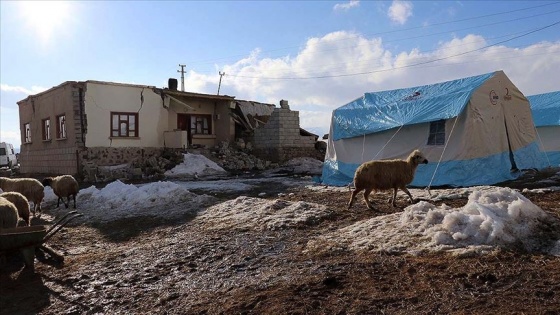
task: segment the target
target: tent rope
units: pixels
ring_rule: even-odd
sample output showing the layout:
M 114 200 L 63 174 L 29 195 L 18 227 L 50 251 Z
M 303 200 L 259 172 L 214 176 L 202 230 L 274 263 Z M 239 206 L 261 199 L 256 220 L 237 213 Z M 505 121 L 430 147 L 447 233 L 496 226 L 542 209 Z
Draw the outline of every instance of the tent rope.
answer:
M 374 157 L 373 159 L 375 159 L 384 149 L 391 141 L 397 134 L 402 128 L 405 125 L 401 125 L 398 129 L 393 135 L 385 144 L 378 152 Z
M 551 165 L 551 163 L 547 153 L 544 149 L 544 145 L 541 138 L 539 133 L 537 129 L 535 127 L 535 133 L 536 131 L 541 147 L 543 148 L 543 152 L 545 156 L 548 163 L 549 168 Z
M 452 135 L 456 124 L 458 119 L 458 116 L 456 116 L 455 120 L 449 135 L 446 142 L 435 169 L 431 179 L 428 186 L 426 188 L 430 197 L 431 197 L 431 194 L 430 190 L 431 186 L 436 174 L 444 154 L 449 143 L 449 141 Z

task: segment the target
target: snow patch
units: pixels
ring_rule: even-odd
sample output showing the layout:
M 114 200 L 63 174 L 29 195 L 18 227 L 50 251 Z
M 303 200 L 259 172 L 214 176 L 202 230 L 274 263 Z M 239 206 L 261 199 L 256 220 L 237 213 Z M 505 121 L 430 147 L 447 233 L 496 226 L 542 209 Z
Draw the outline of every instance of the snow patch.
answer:
M 309 203 L 300 201 L 296 202 L 285 201 L 280 199 L 270 200 L 243 196 L 212 206 L 198 216 L 195 220 L 200 222 L 208 228 L 213 229 L 241 229 L 264 230 L 275 230 L 280 229 L 293 228 L 304 225 L 312 225 L 316 224 L 332 213 L 325 206 L 313 203 Z
M 447 250 L 462 254 L 473 252 L 483 252 L 501 247 L 521 246 L 524 250 L 537 251 L 549 247 L 554 240 L 549 240 L 548 244 L 543 244 L 541 229 L 541 225 L 547 214 L 515 190 L 507 188 L 494 188 L 473 192 L 469 197 L 468 203 L 462 208 L 451 208 L 445 205 L 439 206 L 423 201 L 405 208 L 404 212 L 377 217 L 357 223 L 308 242 L 308 250 L 318 249 L 328 244 L 333 248 L 344 246 L 353 250 L 362 250 L 417 253 L 424 251 L 436 251 Z
M 168 177 L 178 177 L 185 176 L 200 177 L 218 175 L 224 175 L 228 173 L 217 164 L 201 154 L 186 153 L 184 156 L 184 162 L 176 166 L 172 169 L 165 172 L 164 175 Z
M 169 182 L 155 182 L 138 187 L 131 184 L 126 184 L 117 180 L 100 189 L 93 186 L 80 190 L 77 197 L 77 210 L 85 216 L 75 221 L 90 222 L 103 222 L 132 217 L 145 216 L 176 217 L 188 213 L 195 212 L 212 202 L 215 198 L 205 195 L 199 195 L 192 193 L 185 188 L 175 183 Z M 50 187 L 45 187 L 45 195 L 43 208 L 53 209 L 45 212 L 48 215 L 59 215 L 74 209 L 65 209 L 63 205 L 56 208 L 57 197 Z

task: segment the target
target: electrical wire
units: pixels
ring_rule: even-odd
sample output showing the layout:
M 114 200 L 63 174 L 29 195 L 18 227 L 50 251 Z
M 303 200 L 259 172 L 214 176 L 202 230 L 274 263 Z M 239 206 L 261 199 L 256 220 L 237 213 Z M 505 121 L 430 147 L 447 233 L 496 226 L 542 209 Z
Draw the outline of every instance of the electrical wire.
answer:
M 371 33 L 363 35 L 349 37 L 342 39 L 331 41 L 333 42 L 350 40 L 365 36 L 369 37 L 404 32 L 408 32 L 413 30 L 424 29 L 443 25 L 488 18 L 503 15 L 540 8 L 560 4 L 560 2 L 555 2 L 547 4 L 513 10 L 500 12 L 450 21 L 436 23 L 395 30 Z M 517 18 L 499 22 L 495 22 L 487 24 L 460 29 L 453 30 L 453 31 L 430 34 L 419 36 L 424 37 L 438 35 L 451 32 L 456 32 L 470 29 L 512 22 L 554 13 L 558 12 L 560 10 L 556 10 L 534 15 Z M 229 60 L 240 57 L 245 57 L 247 54 L 239 54 L 226 57 L 215 58 L 197 61 L 189 61 L 189 65 L 215 64 L 216 61 L 221 60 Z M 267 53 L 287 50 L 301 47 L 301 45 L 291 46 L 270 50 L 262 51 L 259 53 Z M 417 38 L 419 37 L 398 39 L 393 41 L 407 40 Z
M 297 80 L 320 79 L 331 78 L 346 77 L 370 74 L 391 71 L 408 68 L 415 67 L 448 59 L 468 54 L 474 52 L 482 50 L 520 38 L 524 37 L 529 35 L 560 24 L 560 20 L 551 24 L 529 31 L 517 36 L 478 48 L 448 56 L 432 59 L 425 61 L 407 65 L 385 69 L 374 70 L 370 71 L 333 75 L 326 75 L 302 77 L 275 77 L 253 76 L 247 76 L 231 74 L 225 74 L 228 76 L 238 78 L 258 79 L 275 80 Z

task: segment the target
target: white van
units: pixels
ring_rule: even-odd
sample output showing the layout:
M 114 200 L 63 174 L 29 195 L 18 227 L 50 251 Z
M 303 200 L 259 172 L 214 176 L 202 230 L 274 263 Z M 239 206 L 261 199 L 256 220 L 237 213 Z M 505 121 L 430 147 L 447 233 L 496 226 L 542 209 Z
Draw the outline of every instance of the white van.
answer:
M 18 164 L 17 158 L 14 150 L 12 144 L 4 142 L 0 142 L 0 168 L 2 167 L 6 167 L 10 168 L 10 169 Z

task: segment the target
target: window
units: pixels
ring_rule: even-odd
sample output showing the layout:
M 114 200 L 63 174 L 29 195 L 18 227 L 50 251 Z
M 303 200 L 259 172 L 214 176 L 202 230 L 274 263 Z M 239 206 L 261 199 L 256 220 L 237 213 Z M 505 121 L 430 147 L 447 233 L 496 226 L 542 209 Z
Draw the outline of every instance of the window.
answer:
M 24 135 L 24 143 L 31 143 L 31 130 L 30 125 L 31 124 L 27 123 L 23 125 Z
M 42 140 L 51 140 L 50 125 L 50 118 L 48 118 L 42 120 Z
M 138 137 L 138 113 L 119 113 L 111 112 L 111 137 Z
M 444 145 L 445 143 L 445 120 L 438 120 L 440 121 L 435 121 L 430 123 L 430 131 L 428 140 L 427 144 L 430 145 Z
M 211 126 L 211 115 L 191 115 L 191 134 L 195 135 L 196 134 L 201 134 L 208 135 L 212 133 Z
M 63 115 L 56 116 L 56 120 L 57 126 L 56 131 L 57 135 L 57 139 L 66 139 L 67 136 L 66 131 L 66 121 L 64 113 Z

